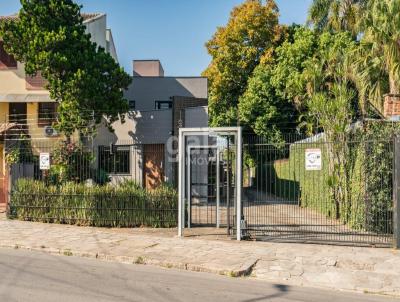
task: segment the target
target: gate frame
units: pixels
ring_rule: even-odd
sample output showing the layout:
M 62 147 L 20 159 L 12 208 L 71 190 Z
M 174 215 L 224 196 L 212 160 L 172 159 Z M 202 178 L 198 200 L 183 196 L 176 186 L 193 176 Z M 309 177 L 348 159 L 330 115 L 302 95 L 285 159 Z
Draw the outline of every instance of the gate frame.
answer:
M 191 228 L 191 208 L 192 202 L 191 189 L 192 185 L 191 180 L 191 171 L 192 164 L 190 160 L 191 152 L 193 150 L 198 150 L 207 149 L 205 150 L 216 149 L 216 160 L 217 164 L 216 171 L 216 189 L 217 187 L 216 196 L 216 227 L 219 228 L 220 226 L 220 182 L 220 151 L 218 146 L 214 146 L 206 145 L 203 146 L 199 145 L 189 145 L 187 148 L 187 153 L 189 156 L 187 174 L 187 183 L 186 183 L 188 195 L 188 228 Z
M 236 238 L 239 242 L 241 239 L 242 199 L 242 127 L 200 127 L 196 128 L 179 128 L 178 149 L 178 236 L 183 238 L 183 232 L 185 221 L 185 206 L 187 201 L 185 197 L 185 190 L 187 180 L 185 176 L 185 153 L 186 153 L 184 141 L 186 137 L 190 135 L 207 136 L 211 133 L 222 134 L 229 134 L 235 136 L 236 150 L 236 229 Z M 207 143 L 204 147 L 208 147 Z

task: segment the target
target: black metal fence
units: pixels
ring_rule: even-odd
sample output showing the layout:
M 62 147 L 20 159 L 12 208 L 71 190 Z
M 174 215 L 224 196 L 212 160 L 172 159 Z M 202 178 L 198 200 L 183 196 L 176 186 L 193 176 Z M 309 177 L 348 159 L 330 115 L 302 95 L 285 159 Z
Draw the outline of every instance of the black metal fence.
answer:
M 24 137 L 10 139 L 5 141 L 5 160 L 8 167 L 9 188 L 7 188 L 9 195 L 8 214 L 10 218 L 16 218 L 25 220 L 99 226 L 122 227 L 150 226 L 155 227 L 174 227 L 177 223 L 177 199 L 176 190 L 167 184 L 161 184 L 149 190 L 143 187 L 143 146 L 134 144 L 130 142 L 123 142 L 117 145 L 95 143 L 83 138 L 78 142 L 59 139 L 49 140 L 32 139 Z
M 388 246 L 393 243 L 393 136 L 380 137 L 376 136 L 365 137 L 346 135 L 331 140 L 323 134 L 308 137 L 297 134 L 289 134 L 274 142 L 252 135 L 244 136 L 244 160 L 243 215 L 248 236 L 263 240 L 305 242 L 323 242 L 335 244 Z
M 393 244 L 393 235 L 397 226 L 394 222 L 397 213 L 393 199 L 394 188 L 398 190 L 398 185 L 393 183 L 394 171 L 394 134 L 354 134 L 332 137 L 321 134 L 313 136 L 291 133 L 273 141 L 250 134 L 243 135 L 243 172 L 242 197 L 243 233 L 245 237 L 271 241 L 320 242 L 335 244 L 389 246 Z M 15 137 L 4 141 L 6 162 L 9 169 L 9 215 L 20 219 L 99 226 L 115 226 L 128 227 L 141 226 L 172 227 L 177 224 L 177 198 L 175 189 L 165 186 L 152 190 L 143 189 L 143 173 L 146 164 L 142 146 L 129 143 L 117 145 L 97 144 L 81 138 L 79 143 L 63 142 L 59 139 L 41 140 Z M 236 198 L 234 189 L 236 185 L 234 145 L 222 152 L 217 166 L 216 155 L 212 148 L 192 158 L 194 162 L 191 172 L 191 191 L 189 195 L 193 202 L 190 212 L 192 223 L 205 226 L 215 225 L 218 211 L 220 226 L 226 226 L 230 235 L 235 233 Z M 146 169 L 158 172 L 149 176 L 146 182 L 155 183 L 151 178 L 160 174 L 157 156 L 147 156 L 149 163 Z M 40 155 L 50 153 L 51 168 L 43 167 Z M 206 166 L 196 165 L 202 157 L 207 157 Z M 216 200 L 218 192 L 220 202 L 218 210 Z

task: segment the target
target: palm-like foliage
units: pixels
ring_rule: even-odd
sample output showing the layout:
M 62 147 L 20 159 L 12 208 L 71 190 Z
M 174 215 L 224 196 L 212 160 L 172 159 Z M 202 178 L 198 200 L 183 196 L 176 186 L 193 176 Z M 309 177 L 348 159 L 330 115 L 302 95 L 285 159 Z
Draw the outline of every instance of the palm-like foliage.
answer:
M 382 109 L 382 95 L 386 93 L 396 94 L 400 93 L 400 0 L 371 0 L 368 5 L 361 23 L 363 34 L 359 48 L 354 54 L 354 69 L 358 84 L 361 96 L 369 99 L 378 109 Z
M 318 31 L 327 30 L 338 32 L 339 31 L 350 31 L 355 38 L 360 30 L 359 22 L 367 6 L 368 0 L 314 0 L 309 10 L 308 23 L 314 26 Z

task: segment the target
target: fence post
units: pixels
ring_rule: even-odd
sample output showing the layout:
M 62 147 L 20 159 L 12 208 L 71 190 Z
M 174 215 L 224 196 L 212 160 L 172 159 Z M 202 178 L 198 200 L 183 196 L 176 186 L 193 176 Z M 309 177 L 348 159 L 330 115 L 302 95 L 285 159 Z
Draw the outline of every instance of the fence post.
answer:
M 395 249 L 400 249 L 400 136 L 396 135 L 394 139 L 394 160 L 393 183 L 393 238 L 393 245 Z

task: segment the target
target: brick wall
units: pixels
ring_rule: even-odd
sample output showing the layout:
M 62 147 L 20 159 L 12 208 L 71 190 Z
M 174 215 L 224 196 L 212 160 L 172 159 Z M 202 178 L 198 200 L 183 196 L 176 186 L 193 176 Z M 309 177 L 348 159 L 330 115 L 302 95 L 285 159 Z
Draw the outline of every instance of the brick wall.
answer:
M 397 117 L 400 117 L 400 95 L 396 94 L 388 94 L 384 96 L 384 116 L 389 119 Z

